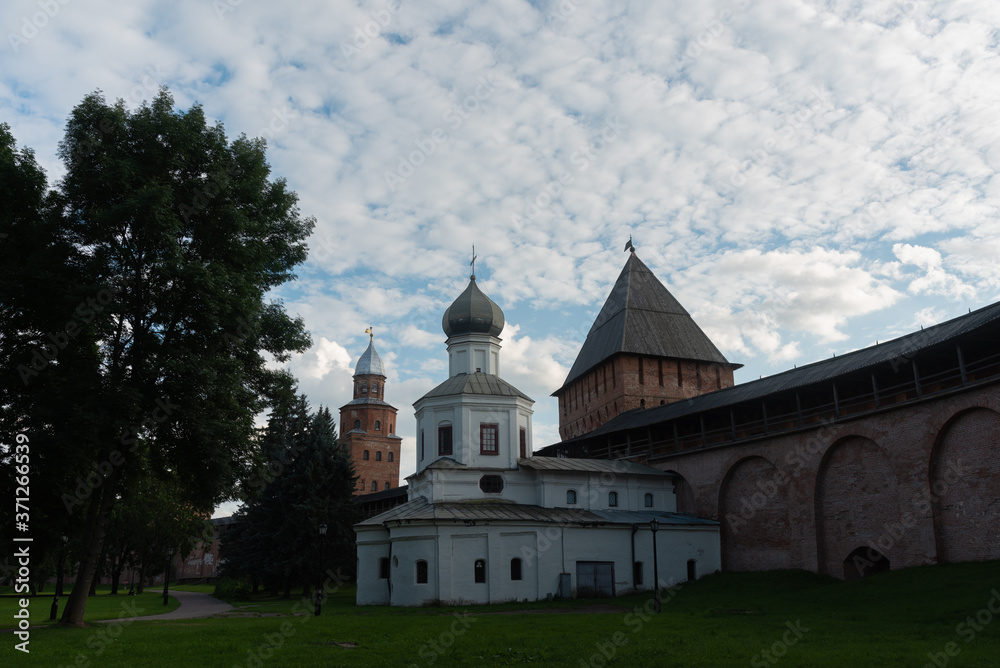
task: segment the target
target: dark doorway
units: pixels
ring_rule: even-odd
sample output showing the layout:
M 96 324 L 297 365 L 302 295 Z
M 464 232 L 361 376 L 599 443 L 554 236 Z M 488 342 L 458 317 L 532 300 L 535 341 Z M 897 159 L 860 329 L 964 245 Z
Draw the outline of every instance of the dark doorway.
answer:
M 696 564 L 696 560 L 687 560 L 687 581 L 695 581 L 697 578 Z
M 890 570 L 890 560 L 875 549 L 870 547 L 858 547 L 849 554 L 843 563 L 844 569 L 844 579 L 848 581 L 854 580 Z
M 614 562 L 577 562 L 577 597 L 614 597 Z

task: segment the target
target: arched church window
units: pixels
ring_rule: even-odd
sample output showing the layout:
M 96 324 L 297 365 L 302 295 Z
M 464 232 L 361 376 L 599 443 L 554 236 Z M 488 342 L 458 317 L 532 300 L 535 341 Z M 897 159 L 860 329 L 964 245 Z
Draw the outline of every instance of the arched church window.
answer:
M 377 395 L 378 391 L 378 384 L 377 382 L 373 382 L 371 387 L 371 391 L 373 395 Z
M 387 480 L 384 484 L 384 490 L 389 490 L 390 488 L 390 484 Z
M 387 456 L 387 461 L 389 462 L 393 462 L 394 460 L 394 454 L 393 452 L 389 452 Z
M 372 481 L 371 486 L 371 491 L 373 491 L 373 492 L 378 490 L 378 485 L 377 481 Z
M 510 579 L 513 581 L 518 581 L 522 580 L 522 562 L 520 558 L 512 558 L 510 566 Z
M 416 584 L 427 584 L 428 580 L 428 565 L 426 560 L 418 560 L 416 563 Z
M 376 420 L 375 423 L 375 431 L 380 431 L 381 429 L 381 422 L 378 420 Z
M 355 420 L 354 423 L 354 429 L 361 429 L 361 424 L 360 420 Z
M 608 495 L 608 503 L 609 507 L 618 507 L 618 491 L 611 491 Z
M 452 441 L 452 425 L 447 423 L 439 426 L 439 456 L 445 455 L 449 456 L 453 454 Z
M 653 493 L 646 493 L 644 496 L 644 506 L 647 508 L 652 508 L 654 504 L 653 503 Z
M 477 559 L 474 564 L 474 577 L 476 583 L 486 583 L 486 571 L 485 560 L 481 559 Z
M 381 461 L 382 459 L 382 454 L 380 451 L 376 451 L 375 454 L 375 461 Z
M 362 455 L 363 460 L 369 460 L 369 452 L 370 451 L 367 450 L 363 451 L 363 457 Z
M 367 393 L 368 391 L 368 386 L 367 382 L 362 382 L 361 385 L 361 393 Z
M 572 490 L 567 490 L 566 495 L 566 501 L 567 505 L 575 505 L 577 502 L 577 491 L 570 489 Z

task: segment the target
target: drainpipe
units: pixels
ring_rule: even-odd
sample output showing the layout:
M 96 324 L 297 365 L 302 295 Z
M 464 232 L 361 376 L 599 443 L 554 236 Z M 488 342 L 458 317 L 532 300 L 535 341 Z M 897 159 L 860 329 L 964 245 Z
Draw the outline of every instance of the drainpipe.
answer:
M 391 605 L 392 590 L 391 575 L 393 566 L 392 559 L 392 550 L 391 533 L 389 530 L 388 523 L 387 521 L 382 523 L 382 525 L 389 534 L 389 544 L 388 567 L 388 573 L 387 584 L 389 596 L 389 605 Z
M 636 571 L 635 566 L 636 562 L 635 545 L 634 538 L 638 530 L 638 525 L 633 524 L 631 534 L 631 555 L 632 559 L 631 564 L 633 584 L 633 588 L 637 589 L 638 584 L 636 581 Z

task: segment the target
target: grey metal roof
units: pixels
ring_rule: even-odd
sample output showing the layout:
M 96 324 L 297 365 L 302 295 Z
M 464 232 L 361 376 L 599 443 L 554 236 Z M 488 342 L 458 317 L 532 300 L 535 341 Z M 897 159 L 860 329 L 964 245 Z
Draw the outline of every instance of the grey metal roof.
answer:
M 595 366 L 618 353 L 636 354 L 711 362 L 729 365 L 736 369 L 741 365 L 730 363 L 668 290 L 633 252 L 629 258 L 591 329 L 562 387 L 553 394 L 558 395 L 566 386 Z
M 691 414 L 727 406 L 826 381 L 881 364 L 905 363 L 918 352 L 950 341 L 1000 319 L 1000 301 L 962 316 L 886 342 L 800 367 L 758 380 L 741 384 L 675 403 L 646 409 L 634 409 L 617 416 L 600 427 L 573 440 L 582 440 L 594 436 L 637 427 L 643 427 Z
M 377 375 L 385 377 L 385 373 L 384 366 L 378 354 L 374 348 L 373 339 L 371 339 L 368 347 L 359 360 L 356 366 L 355 375 Z
M 423 398 L 466 394 L 477 395 L 510 396 L 516 396 L 532 401 L 529 397 L 496 375 L 478 372 L 471 374 L 458 374 L 453 376 L 425 394 Z
M 422 497 L 397 506 L 381 514 L 360 522 L 357 526 L 377 526 L 387 522 L 432 521 L 483 522 L 538 522 L 599 525 L 604 524 L 646 524 L 655 517 L 661 525 L 716 526 L 717 522 L 689 515 L 651 511 L 644 512 L 632 511 L 597 510 L 591 511 L 572 508 L 545 508 L 533 505 L 498 502 L 457 502 L 430 504 Z
M 344 407 L 355 405 L 375 405 L 390 408 L 395 408 L 388 403 L 380 399 L 368 397 L 359 397 L 347 403 Z
M 505 322 L 503 314 L 499 306 L 488 297 L 478 288 L 473 275 L 468 286 L 444 313 L 442 321 L 443 330 L 448 337 L 464 334 L 475 333 L 488 334 L 492 336 L 498 336 L 502 330 Z
M 661 470 L 626 460 L 586 459 L 580 458 L 564 458 L 541 456 L 534 456 L 530 458 L 517 460 L 520 466 L 537 470 L 608 473 L 634 475 L 671 476 L 671 474 Z

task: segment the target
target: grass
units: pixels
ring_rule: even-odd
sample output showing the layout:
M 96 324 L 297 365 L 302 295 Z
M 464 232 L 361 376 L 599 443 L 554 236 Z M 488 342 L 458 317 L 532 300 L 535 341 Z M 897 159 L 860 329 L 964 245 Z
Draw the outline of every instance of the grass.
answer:
M 933 665 L 928 653 L 950 666 L 995 666 L 1000 664 L 1000 614 L 988 613 L 987 604 L 1000 609 L 1000 561 L 903 569 L 848 583 L 800 571 L 718 574 L 679 587 L 665 595 L 661 615 L 648 614 L 650 595 L 631 595 L 611 600 L 421 608 L 355 607 L 353 590 L 346 587 L 330 596 L 320 617 L 312 617 L 312 605 L 263 597 L 233 604 L 240 613 L 253 616 L 181 621 L 137 621 L 119 627 L 114 638 L 98 624 L 88 629 L 44 628 L 31 633 L 31 657 L 16 664 L 54 666 L 77 664 L 96 666 L 331 666 L 486 666 L 528 664 L 567 666 L 913 666 Z M 602 613 L 546 612 L 551 609 L 584 610 L 596 603 L 620 609 Z M 0 661 L 6 666 L 15 638 L 1 634 Z M 977 615 L 991 620 L 976 631 L 963 620 Z M 7 599 L 0 603 L 0 626 L 10 626 Z
M 162 589 L 146 588 L 144 594 L 129 597 L 121 593 L 115 596 L 110 596 L 110 586 L 98 586 L 96 596 L 89 597 L 84 616 L 86 622 L 136 616 L 158 615 L 177 609 L 180 603 L 174 598 L 169 598 L 167 606 L 163 605 Z M 29 599 L 29 610 L 31 625 L 44 627 L 58 624 L 49 621 L 52 599 L 51 592 L 43 593 Z M 13 587 L 0 588 L 0 629 L 14 629 L 13 616 L 20 609 L 18 596 L 14 596 Z M 61 616 L 69 597 L 68 586 L 59 600 L 58 616 Z M 0 657 L 5 655 L 5 648 L 0 647 Z

